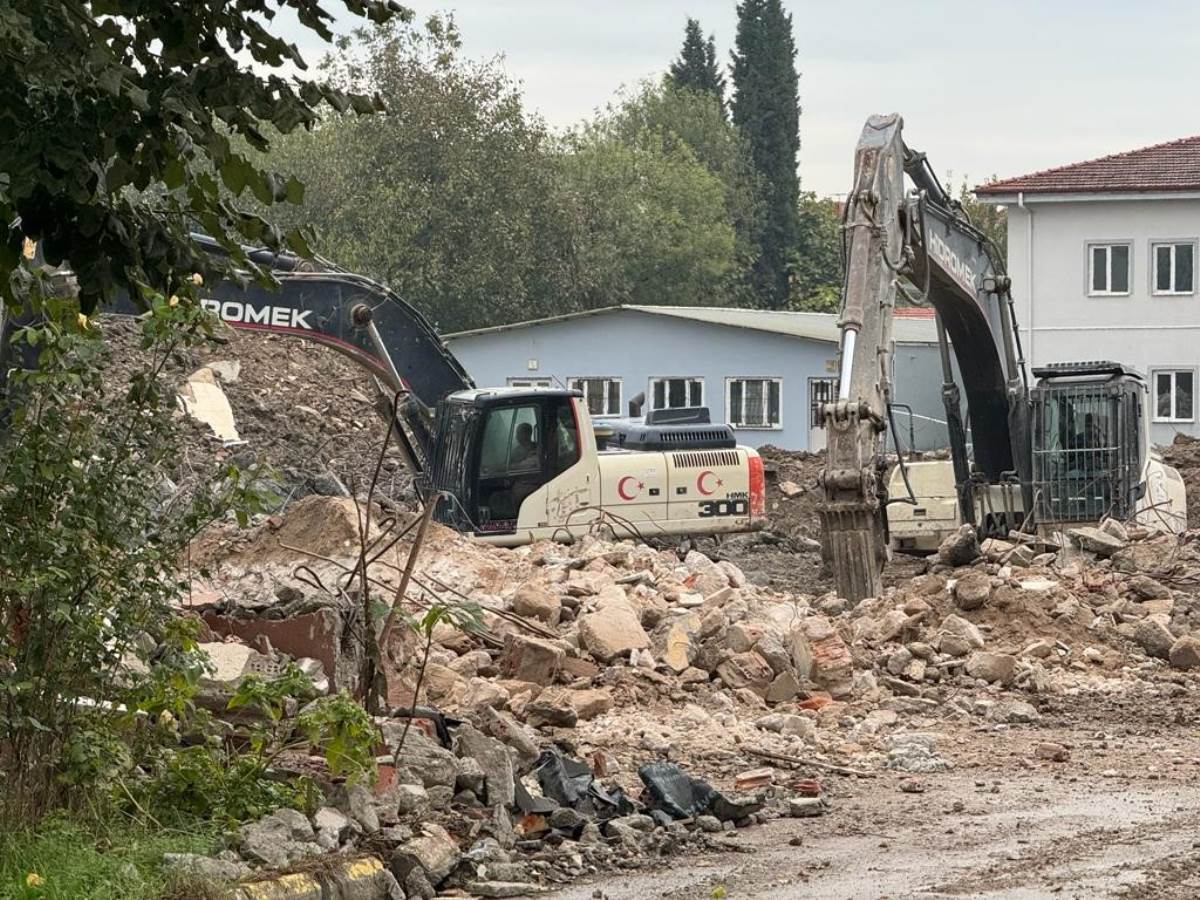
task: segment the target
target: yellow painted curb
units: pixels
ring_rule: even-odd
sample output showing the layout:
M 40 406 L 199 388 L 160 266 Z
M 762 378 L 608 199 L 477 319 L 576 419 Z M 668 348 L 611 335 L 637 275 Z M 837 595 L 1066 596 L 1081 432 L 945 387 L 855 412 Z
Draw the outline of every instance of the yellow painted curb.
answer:
M 371 896 L 362 890 L 377 885 L 384 891 L 377 896 L 387 897 L 387 883 L 393 884 L 381 860 L 375 857 L 364 857 L 343 863 L 325 871 L 281 875 L 262 881 L 241 884 L 236 895 L 237 900 L 322 900 L 346 897 L 365 898 Z
M 295 873 L 275 877 L 269 880 L 243 885 L 240 892 L 244 900 L 307 900 L 311 897 L 319 900 L 322 896 L 322 887 L 320 881 L 311 874 Z

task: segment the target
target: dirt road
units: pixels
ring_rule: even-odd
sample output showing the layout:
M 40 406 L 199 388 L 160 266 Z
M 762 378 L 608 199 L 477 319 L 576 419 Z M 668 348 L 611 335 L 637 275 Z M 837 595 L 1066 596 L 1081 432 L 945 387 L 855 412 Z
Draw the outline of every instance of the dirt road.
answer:
M 1171 900 L 1200 897 L 1200 739 L 1190 714 L 1198 698 L 1190 695 L 1169 697 L 1148 688 L 1145 694 L 1115 698 L 1079 698 L 1036 725 L 1006 729 L 935 727 L 944 737 L 957 766 L 951 773 L 917 776 L 882 771 L 873 779 L 826 780 L 834 808 L 818 819 L 780 819 L 760 827 L 718 836 L 710 853 L 671 860 L 668 868 L 631 873 L 554 893 L 555 900 L 727 897 L 731 898 L 833 900 L 970 897 L 974 898 Z M 1060 764 L 1038 760 L 1033 749 L 1047 739 L 1071 747 L 1071 760 Z M 908 794 L 900 785 L 916 781 L 925 791 Z
M 1127 788 L 1115 783 L 1096 789 L 1083 783 L 1039 774 L 990 794 L 991 785 L 975 786 L 984 777 L 941 776 L 925 795 L 900 794 L 893 786 L 882 787 L 892 795 L 846 805 L 822 820 L 782 820 L 723 839 L 729 850 L 673 861 L 670 868 L 580 886 L 552 895 L 557 900 L 591 900 L 598 888 L 605 900 L 634 900 L 638 898 L 702 898 L 720 895 L 719 886 L 729 898 L 836 900 L 891 898 L 1192 898 L 1200 895 L 1200 848 L 1195 847 L 1200 816 L 1200 789 L 1163 783 Z

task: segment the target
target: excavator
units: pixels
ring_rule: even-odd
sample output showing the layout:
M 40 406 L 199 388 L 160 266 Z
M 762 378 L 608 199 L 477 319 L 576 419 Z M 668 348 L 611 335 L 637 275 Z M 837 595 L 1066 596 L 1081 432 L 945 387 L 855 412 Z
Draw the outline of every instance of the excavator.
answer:
M 1150 448 L 1146 382 L 1138 372 L 1112 361 L 1082 361 L 1034 366 L 1030 385 L 1016 326 L 1010 280 L 998 249 L 940 184 L 925 155 L 904 145 L 901 116 L 870 116 L 856 147 L 853 188 L 845 204 L 843 226 L 845 273 L 841 307 L 837 395 L 822 411 L 828 447 L 819 509 L 825 554 L 840 595 L 853 601 L 880 594 L 882 569 L 892 550 L 933 549 L 941 537 L 964 524 L 972 524 L 981 536 L 1044 535 L 1111 517 L 1177 533 L 1187 526 L 1183 479 Z M 893 466 L 886 451 L 886 433 L 895 433 L 891 387 L 892 320 L 898 297 L 935 311 L 951 459 L 908 463 L 897 447 Z M 906 193 L 905 176 L 914 187 Z
M 765 519 L 764 463 L 754 449 L 737 445 L 731 426 L 711 423 L 705 408 L 650 411 L 643 420 L 593 423 L 581 391 L 562 388 L 478 388 L 423 315 L 386 287 L 328 262 L 246 247 L 247 258 L 274 276 L 275 288 L 225 279 L 208 288 L 201 305 L 235 328 L 305 338 L 345 354 L 374 376 L 399 450 L 425 502 L 435 502 L 434 519 L 484 542 L 511 547 L 542 539 L 571 540 L 597 529 L 618 537 L 656 537 L 743 532 L 760 528 Z M 32 364 L 18 356 L 10 337 L 21 322 L 0 312 L 0 394 L 11 366 Z M 126 296 L 118 296 L 108 312 L 135 315 L 142 311 Z M 206 236 L 192 236 L 211 256 L 225 255 L 219 244 Z M 70 272 L 59 272 L 56 280 L 69 285 Z

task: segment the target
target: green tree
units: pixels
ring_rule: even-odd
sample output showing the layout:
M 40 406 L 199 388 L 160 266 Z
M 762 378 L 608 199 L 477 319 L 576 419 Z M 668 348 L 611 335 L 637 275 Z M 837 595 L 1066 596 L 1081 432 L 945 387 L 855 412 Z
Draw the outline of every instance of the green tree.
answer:
M 981 202 L 969 186 L 970 179 L 964 175 L 957 193 L 957 198 L 963 209 L 972 223 L 989 237 L 1002 261 L 1007 262 L 1007 211 L 1005 207 L 997 204 Z M 992 175 L 985 183 L 996 181 L 998 176 Z M 952 173 L 947 177 L 947 183 L 952 184 Z
M 329 116 L 311 133 L 297 132 L 275 143 L 269 164 L 306 182 L 304 208 L 278 208 L 271 214 L 284 228 L 313 223 L 315 247 L 341 265 L 383 281 L 430 316 L 440 330 L 451 331 L 559 311 L 566 259 L 552 200 L 554 186 L 545 126 L 525 111 L 519 89 L 496 61 L 470 62 L 460 56 L 460 36 L 452 20 L 434 18 L 423 31 L 389 27 L 342 42 L 338 56 L 323 65 L 324 75 L 339 89 L 378 92 L 391 111 L 367 119 L 341 113 Z
M 669 154 L 682 144 L 720 181 L 724 193 L 726 218 L 735 233 L 735 259 L 718 302 L 724 305 L 755 305 L 749 276 L 758 250 L 757 239 L 760 211 L 759 178 L 750 156 L 746 140 L 728 120 L 712 94 L 677 88 L 669 78 L 659 82 L 646 82 L 635 92 L 627 94 L 595 123 L 606 133 L 627 144 L 644 145 L 649 142 Z
M 790 14 L 784 13 L 780 0 L 744 0 L 738 6 L 738 23 L 732 73 L 735 93 L 732 105 L 733 120 L 748 141 L 753 161 L 761 177 L 763 212 L 759 236 L 760 251 L 755 264 L 754 283 L 764 306 L 781 309 L 790 298 L 791 261 L 800 243 L 799 182 L 797 170 L 799 143 L 798 75 L 795 66 L 796 51 Z
M 725 174 L 750 173 L 734 130 L 724 122 L 714 98 L 690 91 L 647 93 L 646 102 L 615 108 L 589 125 L 556 140 L 523 107 L 520 91 L 495 61 L 471 62 L 460 57 L 460 39 L 452 20 L 433 19 L 424 32 L 389 28 L 349 40 L 324 71 L 332 83 L 343 89 L 377 91 L 397 113 L 363 118 L 331 115 L 311 133 L 297 133 L 277 142 L 269 164 L 306 182 L 304 209 L 278 208 L 270 213 L 285 228 L 307 221 L 315 227 L 315 247 L 341 265 L 383 280 L 430 316 L 441 331 L 454 331 L 617 303 L 718 303 L 727 297 L 731 275 L 738 270 L 737 244 Z M 752 210 L 755 197 L 743 188 L 738 201 Z
M 640 141 L 628 142 L 605 132 L 599 127 L 569 136 L 563 152 L 556 161 L 559 211 L 570 225 L 571 294 L 577 307 L 590 308 L 615 304 L 720 305 L 730 273 L 736 268 L 736 237 L 726 212 L 723 185 L 682 142 L 666 147 L 654 133 L 644 132 Z
M 248 189 L 262 204 L 300 200 L 302 186 L 254 165 L 232 145 L 231 135 L 262 151 L 272 130 L 284 133 L 315 123 L 319 102 L 367 113 L 379 107 L 374 99 L 281 73 L 283 66 L 306 67 L 296 46 L 270 32 L 270 22 L 280 10 L 294 14 L 304 28 L 329 41 L 332 16 L 315 0 L 215 0 L 192 3 L 148 3 L 141 0 L 8 0 L 0 9 L 0 120 L 5 138 L 0 144 L 0 221 L 17 223 L 0 242 L 0 295 L 9 306 L 37 299 L 37 271 L 23 254 L 25 238 L 37 239 L 48 263 L 68 263 L 78 278 L 80 303 L 86 314 L 121 286 L 135 294 L 145 284 L 165 295 L 175 293 L 180 279 L 216 265 L 188 239 L 196 224 L 221 240 L 239 261 L 238 238 L 279 247 L 286 238 L 255 217 L 240 212 L 232 201 Z M 344 0 L 351 13 L 378 21 L 411 15 L 393 0 Z M 302 235 L 293 232 L 285 240 L 294 249 L 304 250 Z
M 671 64 L 668 76 L 674 87 L 710 94 L 715 97 L 723 116 L 725 112 L 725 79 L 717 63 L 715 40 L 711 35 L 706 40 L 703 36 L 698 20 L 689 17 L 685 29 L 685 37 L 679 58 Z
M 835 312 L 839 307 L 843 276 L 841 217 L 838 203 L 831 199 L 818 197 L 811 192 L 800 195 L 800 241 L 794 264 L 793 291 L 790 307 L 806 311 Z
M 20 400 L 0 441 L 0 660 L 0 823 L 33 823 L 58 805 L 90 803 L 136 762 L 118 720 L 121 705 L 133 716 L 149 695 L 159 697 L 158 709 L 179 712 L 169 700 L 201 671 L 187 653 L 189 637 L 176 615 L 187 584 L 183 550 L 201 528 L 235 508 L 240 520 L 263 506 L 236 467 L 188 496 L 162 493 L 183 456 L 181 424 L 172 414 L 176 396 L 160 375 L 176 350 L 197 340 L 209 327 L 210 317 L 196 305 L 156 296 L 147 298 L 148 313 L 141 323 L 144 357 L 123 390 L 104 376 L 110 348 L 73 299 L 48 298 L 42 323 L 19 330 L 14 339 L 38 350 L 38 370 L 14 372 L 12 397 Z M 139 676 L 155 660 L 156 674 Z

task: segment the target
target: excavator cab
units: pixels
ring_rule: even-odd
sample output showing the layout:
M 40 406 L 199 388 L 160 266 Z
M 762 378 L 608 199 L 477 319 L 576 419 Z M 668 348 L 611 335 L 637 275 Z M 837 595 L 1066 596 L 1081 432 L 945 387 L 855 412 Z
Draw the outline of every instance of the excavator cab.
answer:
M 1095 522 L 1107 516 L 1128 520 L 1134 513 L 1145 488 L 1142 476 L 1145 448 L 1143 427 L 1147 388 L 1140 374 L 1115 362 L 1083 362 L 1034 367 L 1033 373 L 1039 380 L 1031 392 L 1033 435 L 1033 487 L 1036 518 L 1040 524 Z
M 435 519 L 460 531 L 492 535 L 515 532 L 522 501 L 582 459 L 581 432 L 572 401 L 580 392 L 567 390 L 515 389 L 464 390 L 448 396 L 438 407 L 433 467 L 428 472 L 428 486 L 444 494 L 435 512 Z

